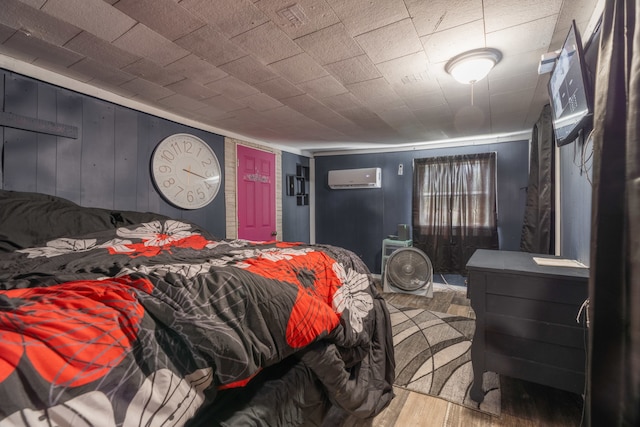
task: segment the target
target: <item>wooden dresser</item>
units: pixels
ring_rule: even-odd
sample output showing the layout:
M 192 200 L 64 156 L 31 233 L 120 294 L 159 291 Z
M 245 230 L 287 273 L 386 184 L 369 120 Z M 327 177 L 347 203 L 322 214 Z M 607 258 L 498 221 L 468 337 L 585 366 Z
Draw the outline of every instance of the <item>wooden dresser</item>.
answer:
M 468 295 L 476 316 L 476 327 L 471 350 L 474 380 L 470 395 L 477 403 L 483 399 L 482 386 L 482 376 L 485 370 L 581 394 L 584 390 L 587 332 L 585 323 L 586 311 L 580 315 L 580 324 L 576 320 L 581 306 L 588 296 L 589 269 L 576 267 L 543 266 L 536 263 L 534 257 L 561 259 L 550 255 L 541 255 L 522 252 L 491 250 L 477 250 L 467 263 L 468 277 Z

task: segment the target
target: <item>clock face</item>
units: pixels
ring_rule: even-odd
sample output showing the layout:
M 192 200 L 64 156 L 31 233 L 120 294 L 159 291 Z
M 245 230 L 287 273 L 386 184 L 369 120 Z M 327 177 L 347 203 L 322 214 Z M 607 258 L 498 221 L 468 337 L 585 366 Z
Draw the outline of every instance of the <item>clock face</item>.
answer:
M 197 209 L 205 206 L 211 202 L 217 194 L 221 184 L 221 169 L 217 158 L 211 147 L 198 137 L 188 134 L 174 134 L 161 141 L 155 149 L 151 161 L 151 175 L 157 189 L 166 200 L 177 207 L 187 209 Z

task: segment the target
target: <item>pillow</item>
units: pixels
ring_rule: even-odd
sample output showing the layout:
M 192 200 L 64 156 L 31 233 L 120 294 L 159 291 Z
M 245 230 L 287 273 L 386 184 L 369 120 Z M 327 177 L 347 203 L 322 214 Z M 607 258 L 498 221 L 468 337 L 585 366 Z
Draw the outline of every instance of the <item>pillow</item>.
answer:
M 0 190 L 0 252 L 9 252 L 24 248 L 38 245 L 59 237 L 80 236 L 86 234 L 119 227 L 137 223 L 169 219 L 169 217 L 160 214 L 129 211 L 116 211 L 107 209 L 82 207 L 66 199 L 54 196 L 37 193 Z

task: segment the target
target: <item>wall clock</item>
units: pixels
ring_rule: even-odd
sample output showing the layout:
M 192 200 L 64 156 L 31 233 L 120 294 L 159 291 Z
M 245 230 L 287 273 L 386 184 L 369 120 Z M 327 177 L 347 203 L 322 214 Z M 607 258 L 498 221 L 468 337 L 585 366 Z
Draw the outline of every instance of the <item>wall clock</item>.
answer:
M 185 209 L 199 209 L 211 203 L 217 194 L 221 184 L 221 171 L 219 162 L 212 148 L 201 139 L 193 135 L 182 133 L 169 136 L 161 141 L 154 150 L 151 160 L 151 175 L 156 188 L 166 201 L 177 207 Z

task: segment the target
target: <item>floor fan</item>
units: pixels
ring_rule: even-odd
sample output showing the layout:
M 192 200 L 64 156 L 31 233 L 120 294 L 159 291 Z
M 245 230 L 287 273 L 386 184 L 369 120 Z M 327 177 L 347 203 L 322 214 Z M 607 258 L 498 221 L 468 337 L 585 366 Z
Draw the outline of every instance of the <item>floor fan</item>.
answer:
M 414 247 L 406 247 L 394 251 L 388 258 L 384 269 L 383 288 L 385 292 L 405 293 L 433 297 L 433 270 L 431 261 L 423 251 Z

